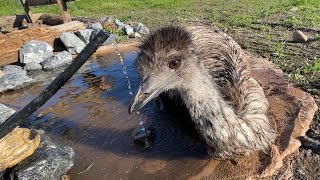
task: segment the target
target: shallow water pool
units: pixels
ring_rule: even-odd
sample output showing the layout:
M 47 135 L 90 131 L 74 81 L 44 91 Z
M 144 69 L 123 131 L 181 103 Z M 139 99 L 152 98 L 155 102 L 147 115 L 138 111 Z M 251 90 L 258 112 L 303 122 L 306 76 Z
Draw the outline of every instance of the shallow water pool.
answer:
M 72 147 L 76 154 L 76 160 L 73 169 L 68 173 L 72 179 L 184 179 L 194 175 L 201 171 L 208 161 L 205 148 L 198 139 L 187 135 L 189 130 L 179 123 L 168 113 L 160 111 L 156 103 L 151 103 L 142 109 L 139 114 L 129 115 L 128 110 L 129 103 L 132 97 L 128 92 L 127 84 L 122 71 L 118 58 L 115 54 L 109 54 L 89 61 L 40 109 L 30 117 L 25 125 L 43 129 L 56 141 Z M 1 102 L 17 110 L 24 106 L 41 92 L 62 69 L 53 72 L 41 73 L 35 73 L 31 75 L 41 77 L 41 81 L 33 85 L 20 90 L 5 93 L 0 96 Z M 147 149 L 135 146 L 132 142 L 132 133 L 142 120 L 147 128 L 152 129 L 155 136 L 151 147 Z M 133 91 L 137 88 L 138 78 L 132 63 L 138 54 L 134 52 L 123 52 L 125 63 L 132 86 Z

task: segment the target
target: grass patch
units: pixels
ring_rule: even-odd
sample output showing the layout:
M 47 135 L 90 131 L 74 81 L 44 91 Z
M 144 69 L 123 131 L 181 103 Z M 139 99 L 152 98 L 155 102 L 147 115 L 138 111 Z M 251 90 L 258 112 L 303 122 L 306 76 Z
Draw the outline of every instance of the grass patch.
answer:
M 309 63 L 307 60 L 305 61 L 306 65 L 304 66 L 295 68 L 289 75 L 290 80 L 301 87 L 307 86 L 311 83 L 310 82 L 317 80 L 320 75 L 320 57 L 313 62 L 314 63 Z
M 320 10 L 320 0 L 271 0 L 267 1 L 247 0 L 241 0 L 237 1 L 233 0 L 151 0 L 138 0 L 134 1 L 128 0 L 82 0 L 68 3 L 69 10 L 72 16 L 98 17 L 105 16 L 110 16 L 118 18 L 123 21 L 128 22 L 143 22 L 152 27 L 178 22 L 183 22 L 201 19 L 211 22 L 224 27 L 248 27 L 258 19 L 264 17 L 279 13 L 287 12 L 294 6 L 298 8 L 296 14 L 288 16 L 283 23 L 292 26 L 308 24 L 308 26 L 320 26 L 320 18 L 317 14 Z M 18 14 L 22 14 L 23 12 L 18 1 L 14 0 L 0 0 L 0 16 Z M 47 6 L 31 7 L 33 13 L 59 13 L 58 7 L 54 5 Z

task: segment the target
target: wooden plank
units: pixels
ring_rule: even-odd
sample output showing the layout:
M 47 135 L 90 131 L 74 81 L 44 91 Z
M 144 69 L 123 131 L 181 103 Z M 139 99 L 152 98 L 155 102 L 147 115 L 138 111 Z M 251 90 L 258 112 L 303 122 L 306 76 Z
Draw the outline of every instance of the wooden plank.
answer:
M 33 23 L 32 14 L 31 10 L 29 8 L 28 4 L 26 0 L 20 0 L 21 3 L 23 7 L 23 9 L 25 13 L 27 22 L 29 23 Z
M 36 27 L 17 31 L 13 31 L 13 32 L 1 35 L 0 36 L 0 66 L 1 66 L 19 61 L 18 60 L 18 54 L 19 50 L 25 42 L 36 39 L 37 40 L 42 40 L 52 45 L 54 45 L 55 40 L 58 38 L 61 33 L 61 32 L 70 31 L 75 31 L 79 29 L 83 29 L 85 28 L 85 24 L 81 22 L 75 21 L 77 22 L 73 21 L 72 22 L 66 23 L 61 25 L 48 27 Z
M 57 0 L 26 0 L 26 2 L 27 2 L 29 6 L 38 6 L 45 5 L 56 4 L 57 2 Z M 65 0 L 65 2 L 70 2 L 75 1 L 77 0 Z
M 69 13 L 67 7 L 65 0 L 57 0 L 57 3 L 61 12 L 61 14 L 63 18 L 64 23 L 72 21 L 71 20 L 71 18 Z

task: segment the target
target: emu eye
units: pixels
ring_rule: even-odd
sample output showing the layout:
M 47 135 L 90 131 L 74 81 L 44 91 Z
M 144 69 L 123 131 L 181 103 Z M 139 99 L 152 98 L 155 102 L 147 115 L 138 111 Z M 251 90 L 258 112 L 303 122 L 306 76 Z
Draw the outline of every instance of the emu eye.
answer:
M 169 68 L 174 69 L 176 69 L 180 67 L 181 63 L 181 61 L 179 60 L 173 60 L 169 62 Z

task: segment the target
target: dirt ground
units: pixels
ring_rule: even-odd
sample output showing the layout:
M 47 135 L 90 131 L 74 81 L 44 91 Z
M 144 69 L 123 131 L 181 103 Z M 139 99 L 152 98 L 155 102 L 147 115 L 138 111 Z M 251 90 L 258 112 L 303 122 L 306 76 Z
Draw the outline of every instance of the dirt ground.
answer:
M 306 66 L 306 62 L 312 64 L 320 55 L 320 40 L 310 41 L 306 43 L 296 43 L 292 42 L 292 35 L 295 29 L 288 27 L 278 26 L 275 19 L 266 19 L 254 25 L 250 28 L 242 29 L 228 29 L 227 32 L 245 49 L 254 54 L 267 58 L 279 65 L 284 72 L 291 73 L 297 68 Z M 320 179 L 320 154 L 319 156 L 320 148 L 319 134 L 320 132 L 320 115 L 318 110 L 315 115 L 312 123 L 310 129 L 314 131 L 317 135 L 312 138 L 313 142 L 311 146 L 304 142 L 297 155 L 290 157 L 291 161 L 287 165 L 292 167 L 293 173 L 292 179 L 311 180 Z M 319 81 L 317 81 L 318 75 L 316 75 L 312 80 L 306 83 L 298 83 L 295 79 L 291 79 L 291 83 L 300 88 L 310 93 L 313 97 L 320 108 L 320 97 Z M 307 36 L 314 37 L 320 33 L 320 29 L 304 28 L 306 29 L 301 29 Z M 283 177 L 276 176 L 272 179 L 282 179 Z

